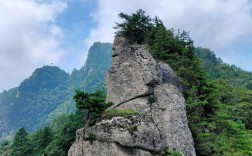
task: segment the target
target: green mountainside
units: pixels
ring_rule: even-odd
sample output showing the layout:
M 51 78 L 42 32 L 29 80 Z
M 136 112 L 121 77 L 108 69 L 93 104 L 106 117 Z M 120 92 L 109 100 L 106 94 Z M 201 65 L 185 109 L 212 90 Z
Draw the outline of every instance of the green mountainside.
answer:
M 208 74 L 209 78 L 213 80 L 218 87 L 218 92 L 222 102 L 226 104 L 226 108 L 229 112 L 230 116 L 230 119 L 243 123 L 247 129 L 252 130 L 252 76 L 252 72 L 245 71 L 238 67 L 234 65 L 230 65 L 226 63 L 223 63 L 223 61 L 215 56 L 214 52 L 208 49 L 199 47 L 195 49 L 195 53 L 199 58 L 202 66 Z
M 242 86 L 248 89 L 252 90 L 252 72 L 245 71 L 240 68 L 235 66 L 236 65 L 230 65 L 226 63 L 223 63 L 223 61 L 215 56 L 214 52 L 206 48 L 203 48 L 199 47 L 195 49 L 195 53 L 199 58 L 201 62 L 202 67 L 205 69 L 211 79 L 217 79 L 224 80 L 229 84 L 236 87 L 240 87 Z
M 68 97 L 69 92 L 66 92 L 67 82 L 69 75 L 64 71 L 54 66 L 45 66 L 35 70 L 32 75 L 21 83 L 19 87 L 1 93 L 1 100 L 0 104 L 1 108 L 5 108 L 0 115 L 3 122 L 1 126 L 1 133 L 7 132 L 14 131 L 21 127 L 25 127 L 28 131 L 32 131 L 38 128 L 42 125 L 48 123 L 47 118 L 48 113 L 52 112 L 59 105 L 65 101 Z
M 111 67 L 112 61 L 111 55 L 112 51 L 112 44 L 110 43 L 104 43 L 96 42 L 90 47 L 89 51 L 85 65 L 79 70 L 74 70 L 71 75 L 70 77 L 70 81 L 71 81 L 74 88 L 78 88 L 79 89 L 84 90 L 87 92 L 93 92 L 99 88 L 100 86 L 98 82 L 103 82 L 105 73 L 106 73 L 109 68 Z
M 68 114 L 77 111 L 73 100 L 73 96 L 75 93 L 75 89 L 81 89 L 87 92 L 92 92 L 102 86 L 104 80 L 104 76 L 106 72 L 111 65 L 111 50 L 112 48 L 110 43 L 100 43 L 98 42 L 93 44 L 89 51 L 85 66 L 78 70 L 75 69 L 70 75 L 56 66 L 46 66 L 36 69 L 29 78 L 25 79 L 18 87 L 0 93 L 0 141 L 4 138 L 6 139 L 10 135 L 18 130 L 19 128 L 24 127 L 29 132 L 30 132 L 49 124 L 53 118 L 58 115 L 66 113 Z
M 58 115 L 63 113 L 67 113 L 68 114 L 73 112 L 77 109 L 76 108 L 73 98 L 76 89 L 81 90 L 83 90 L 89 93 L 93 92 L 97 90 L 103 90 L 104 88 L 104 78 L 105 74 L 110 67 L 111 67 L 112 61 L 111 55 L 112 53 L 112 44 L 110 43 L 105 43 L 95 42 L 90 48 L 88 54 L 87 59 L 84 66 L 82 68 L 78 70 L 74 69 L 70 76 L 68 80 L 70 82 L 70 86 L 69 84 L 67 89 L 71 91 L 69 98 L 60 105 L 52 112 L 48 115 L 48 116 L 51 120 L 57 116 Z

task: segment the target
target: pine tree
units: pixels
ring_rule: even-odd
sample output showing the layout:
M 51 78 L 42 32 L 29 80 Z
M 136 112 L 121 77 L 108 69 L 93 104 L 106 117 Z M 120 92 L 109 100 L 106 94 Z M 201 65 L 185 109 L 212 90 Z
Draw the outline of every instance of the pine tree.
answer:
M 39 155 L 41 155 L 46 151 L 44 151 L 45 149 L 49 144 L 52 140 L 53 138 L 53 136 L 51 128 L 47 126 L 47 127 L 37 130 L 31 137 L 30 143 L 31 141 L 32 143 L 31 145 L 32 149 L 32 153 L 35 153 Z
M 76 90 L 76 95 L 75 93 L 74 99 L 76 103 L 77 108 L 81 110 L 82 109 L 87 110 L 86 122 L 86 126 L 91 125 L 89 124 L 94 124 L 95 120 L 101 116 L 102 112 L 104 112 L 108 107 L 112 105 L 112 103 L 110 102 L 106 103 L 105 100 L 105 95 L 100 91 L 98 91 L 94 93 L 89 94 L 82 91 Z
M 13 156 L 27 156 L 29 152 L 29 145 L 28 138 L 28 134 L 24 128 L 20 128 L 14 137 L 13 143 L 11 147 L 12 151 L 13 152 L 11 152 Z
M 115 29 L 118 29 L 119 33 L 124 35 L 128 40 L 132 42 L 143 43 L 145 36 L 148 31 L 150 31 L 153 26 L 152 19 L 148 16 L 145 15 L 145 11 L 144 11 L 140 9 L 131 15 L 125 14 L 126 13 L 121 13 L 120 12 L 119 17 L 125 20 L 123 23 L 116 23 Z

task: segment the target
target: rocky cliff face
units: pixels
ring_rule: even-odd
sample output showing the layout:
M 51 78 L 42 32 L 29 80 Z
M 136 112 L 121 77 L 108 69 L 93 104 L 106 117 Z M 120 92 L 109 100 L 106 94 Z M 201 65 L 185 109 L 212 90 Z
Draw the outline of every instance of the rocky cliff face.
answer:
M 127 118 L 119 117 L 115 117 L 111 119 L 102 121 L 87 129 L 81 129 L 77 131 L 77 136 L 76 141 L 69 150 L 68 156 L 80 156 L 84 155 L 91 156 L 103 156 L 107 155 L 112 156 L 145 156 L 160 155 L 165 148 L 174 148 L 181 151 L 185 156 L 195 156 L 195 151 L 192 136 L 188 127 L 188 123 L 186 114 L 185 103 L 176 75 L 168 65 L 159 61 L 153 59 L 145 45 L 130 44 L 122 37 L 116 36 L 113 46 L 112 65 L 106 76 L 107 92 L 107 101 L 115 103 L 110 109 L 132 109 L 139 112 L 140 115 Z M 95 133 L 95 141 L 90 141 L 90 132 Z

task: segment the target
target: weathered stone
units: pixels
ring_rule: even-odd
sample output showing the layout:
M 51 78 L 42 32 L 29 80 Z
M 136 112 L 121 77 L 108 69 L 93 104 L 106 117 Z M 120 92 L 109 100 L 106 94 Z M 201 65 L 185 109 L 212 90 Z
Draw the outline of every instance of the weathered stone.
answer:
M 125 147 L 120 145 L 116 143 L 103 142 L 97 141 L 93 141 L 93 143 L 89 142 L 91 141 L 79 140 L 72 145 L 68 153 L 68 156 L 151 156 L 153 155 L 149 152 L 142 149 L 136 148 Z
M 85 130 L 83 129 L 77 131 L 77 139 L 69 151 L 69 156 L 86 155 L 95 156 L 101 153 L 105 156 L 116 155 L 125 156 L 130 155 L 159 155 L 166 147 L 178 149 L 186 156 L 195 156 L 195 152 L 194 145 L 191 133 L 188 127 L 188 123 L 186 114 L 185 101 L 182 93 L 182 88 L 179 84 L 179 79 L 168 64 L 156 60 L 149 54 L 148 49 L 145 45 L 130 44 L 122 36 L 116 36 L 113 46 L 113 63 L 111 68 L 106 75 L 107 95 L 107 100 L 115 104 L 108 109 L 132 109 L 141 113 L 141 116 L 133 116 L 129 118 L 115 117 L 109 120 L 104 120 Z M 91 132 L 95 135 L 97 140 L 92 144 L 88 141 L 89 137 L 88 132 Z
M 178 88 L 170 84 L 166 83 L 161 85 L 157 85 L 154 90 L 154 95 L 156 96 L 157 100 L 152 106 L 151 112 L 154 122 L 155 123 L 156 123 L 159 130 L 160 131 L 166 135 L 166 142 L 168 147 L 177 149 L 181 151 L 186 155 L 191 156 L 191 155 L 195 155 L 194 146 L 191 133 L 188 127 L 188 123 L 186 114 L 185 101 L 182 94 L 178 89 Z
M 157 68 L 158 70 L 158 75 L 160 76 L 161 82 L 158 84 L 167 83 L 168 83 L 177 87 L 180 91 L 181 93 L 182 91 L 182 87 L 179 83 L 179 79 L 178 78 L 174 72 L 169 65 L 163 62 L 159 61 L 158 62 Z
M 152 119 L 147 117 L 136 116 L 128 119 L 121 117 L 117 117 L 113 118 L 110 120 L 105 120 L 99 123 L 87 130 L 85 131 L 90 131 L 94 133 L 95 133 L 97 141 L 98 140 L 104 142 L 111 142 L 111 143 L 115 142 L 121 145 L 128 147 L 138 147 L 142 149 L 145 149 L 149 151 L 159 152 L 163 150 L 165 148 L 164 144 L 165 140 L 166 139 L 164 135 L 160 135 L 160 131 L 159 130 L 154 123 Z M 88 138 L 88 135 L 86 133 L 85 138 Z
M 152 57 L 149 53 L 145 45 L 132 44 L 132 45 L 127 44 L 127 41 L 122 37 L 117 37 L 114 42 L 113 47 L 113 54 L 114 56 L 112 60 L 112 67 L 106 75 L 107 93 L 107 101 L 111 101 L 117 104 L 130 100 L 137 97 L 151 94 L 154 92 L 150 86 L 151 84 L 155 84 L 158 78 L 158 72 L 156 68 L 157 63 Z

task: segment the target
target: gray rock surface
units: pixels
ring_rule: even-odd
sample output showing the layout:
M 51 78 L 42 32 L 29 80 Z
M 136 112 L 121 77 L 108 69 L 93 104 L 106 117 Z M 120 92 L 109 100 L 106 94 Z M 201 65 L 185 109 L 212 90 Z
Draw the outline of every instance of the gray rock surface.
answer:
M 141 113 L 141 115 L 127 118 L 119 117 L 115 117 L 111 119 L 102 121 L 91 127 L 77 131 L 77 137 L 76 141 L 69 150 L 69 156 L 87 155 L 94 156 L 101 152 L 103 156 L 117 155 L 121 156 L 134 155 L 159 155 L 166 148 L 174 148 L 181 151 L 185 156 L 196 156 L 195 152 L 194 145 L 191 133 L 188 127 L 188 123 L 186 114 L 185 101 L 181 92 L 183 87 L 180 87 L 178 78 L 168 64 L 155 60 L 149 53 L 145 45 L 130 44 L 122 37 L 116 36 L 113 46 L 112 61 L 112 66 L 106 75 L 107 95 L 107 101 L 115 104 L 108 109 L 132 109 Z M 92 144 L 88 141 L 90 132 L 95 135 L 96 139 Z M 152 97 L 152 102 L 149 101 Z
M 188 123 L 186 114 L 185 101 L 182 94 L 178 89 L 178 88 L 170 84 L 166 83 L 161 85 L 157 85 L 154 90 L 154 94 L 157 98 L 157 102 L 152 104 L 151 114 L 160 131 L 165 134 L 167 146 L 173 148 L 178 149 L 184 153 L 186 155 L 195 155 L 194 152 L 194 145 L 191 133 L 188 127 Z
M 165 139 L 166 139 L 164 135 L 160 135 L 160 132 L 150 116 L 144 116 L 146 115 L 142 116 L 135 116 L 131 117 L 128 119 L 121 117 L 115 117 L 110 120 L 106 120 L 99 123 L 87 130 L 86 131 L 86 132 L 90 132 L 90 131 L 96 135 L 96 139 L 101 141 L 104 142 L 112 142 L 110 143 L 116 142 L 123 146 L 128 147 L 136 147 L 156 152 L 160 152 L 166 147 L 165 144 Z M 88 138 L 88 134 L 87 133 L 84 137 L 84 138 Z
M 94 141 L 91 143 L 90 141 L 84 140 L 84 129 L 81 129 L 77 131 L 77 136 L 76 141 L 71 147 L 68 153 L 68 156 L 152 156 L 151 153 L 145 150 L 137 148 L 125 147 L 117 143 L 104 142 L 98 141 Z

